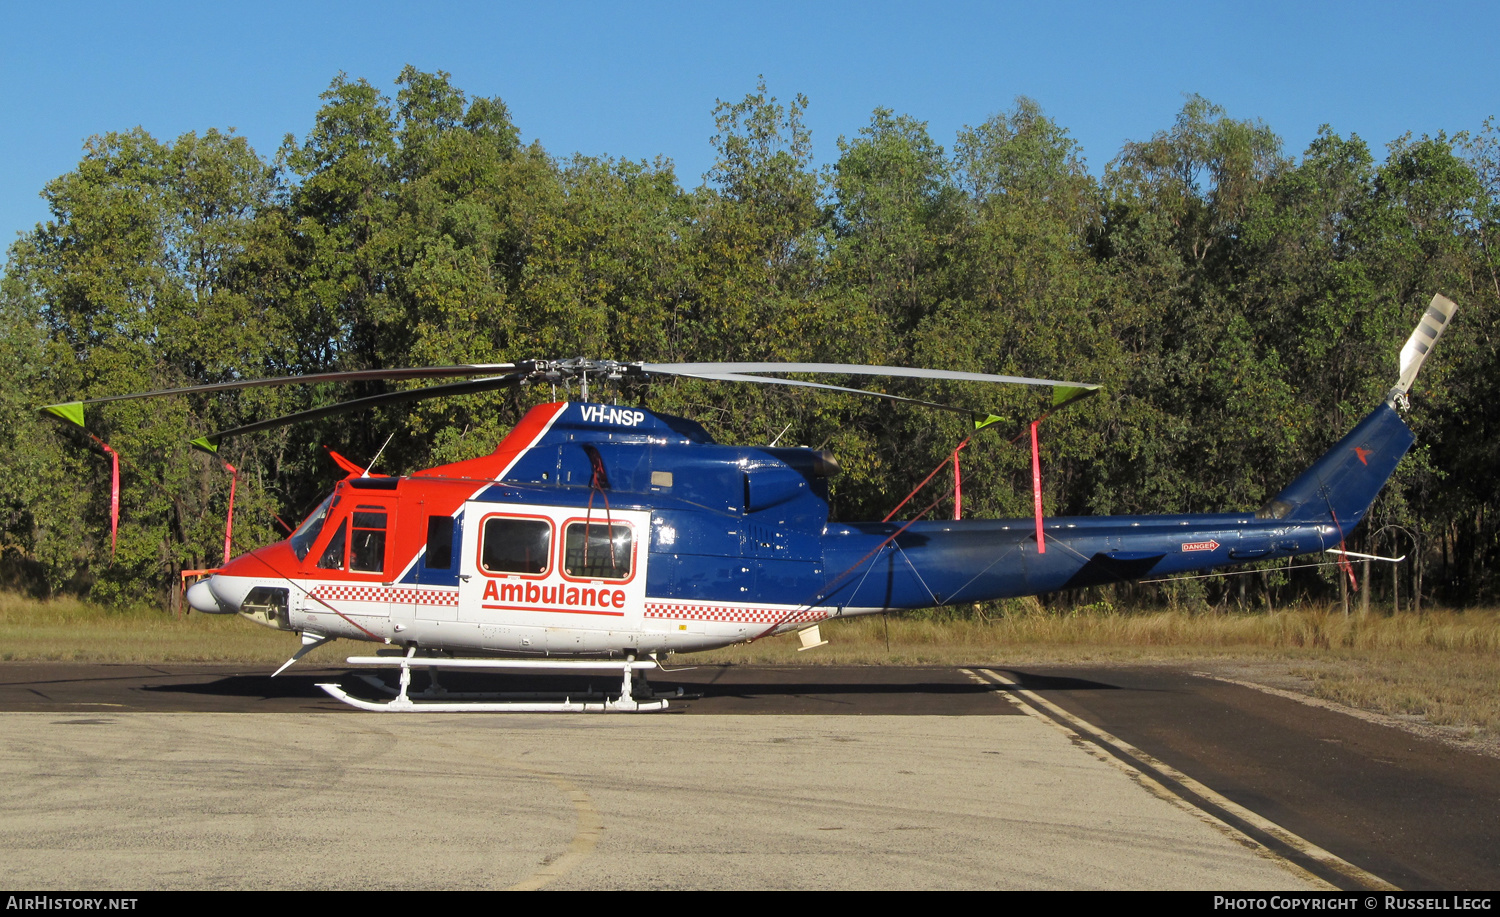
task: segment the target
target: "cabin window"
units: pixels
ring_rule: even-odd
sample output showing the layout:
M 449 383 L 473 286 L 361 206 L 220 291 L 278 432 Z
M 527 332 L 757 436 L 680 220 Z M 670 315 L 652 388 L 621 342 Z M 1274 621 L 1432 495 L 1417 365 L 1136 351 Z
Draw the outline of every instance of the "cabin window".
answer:
M 631 560 L 633 552 L 633 535 L 630 527 L 623 524 L 609 525 L 603 522 L 575 522 L 566 527 L 564 554 L 564 571 L 569 576 L 581 579 L 629 579 L 631 572 Z
M 428 519 L 426 549 L 424 564 L 428 570 L 447 570 L 452 568 L 452 554 L 454 519 L 450 516 L 430 516 Z
M 548 569 L 550 556 L 551 524 L 545 520 L 492 517 L 484 521 L 481 555 L 481 567 L 486 573 L 542 574 Z
M 320 558 L 317 564 L 318 569 L 343 570 L 344 566 L 347 526 L 347 519 L 340 524 L 336 534 L 332 537 Z
M 330 495 L 315 509 L 290 537 L 290 543 L 299 561 L 305 560 L 313 544 L 321 532 L 328 515 L 338 502 L 338 496 Z
M 352 534 L 349 556 L 349 570 L 359 572 L 378 573 L 383 572 L 384 566 L 387 520 L 386 508 L 378 506 L 356 506 L 352 516 Z

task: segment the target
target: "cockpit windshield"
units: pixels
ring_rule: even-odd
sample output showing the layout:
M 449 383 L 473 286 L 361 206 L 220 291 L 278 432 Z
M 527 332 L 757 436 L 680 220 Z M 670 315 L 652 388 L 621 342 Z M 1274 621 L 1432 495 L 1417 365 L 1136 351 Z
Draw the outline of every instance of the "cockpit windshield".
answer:
M 338 495 L 329 495 L 307 518 L 290 537 L 290 543 L 299 561 L 304 560 L 321 531 L 332 509 L 336 506 L 339 499 Z

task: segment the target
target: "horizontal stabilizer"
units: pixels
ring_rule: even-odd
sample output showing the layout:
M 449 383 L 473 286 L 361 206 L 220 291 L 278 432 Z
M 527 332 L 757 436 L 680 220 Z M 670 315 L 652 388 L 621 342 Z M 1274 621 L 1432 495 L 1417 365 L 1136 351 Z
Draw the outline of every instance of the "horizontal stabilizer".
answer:
M 1398 557 L 1389 557 L 1364 553 L 1348 551 L 1337 548 L 1327 548 L 1324 553 L 1329 553 L 1341 556 L 1349 559 L 1390 562 L 1394 563 L 1398 563 L 1405 560 L 1406 555 L 1402 555 Z

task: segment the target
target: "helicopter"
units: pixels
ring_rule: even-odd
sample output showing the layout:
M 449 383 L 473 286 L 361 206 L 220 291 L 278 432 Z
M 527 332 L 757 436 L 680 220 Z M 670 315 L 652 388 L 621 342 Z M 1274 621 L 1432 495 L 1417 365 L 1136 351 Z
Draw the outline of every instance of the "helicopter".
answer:
M 645 677 L 668 657 L 796 631 L 804 650 L 823 645 L 819 624 L 837 618 L 1017 597 L 1329 551 L 1348 558 L 1343 539 L 1360 522 L 1415 438 L 1399 415 L 1418 371 L 1457 309 L 1438 294 L 1401 351 L 1399 378 L 1386 397 L 1324 455 L 1260 508 L 1241 512 L 1044 518 L 1038 484 L 1034 519 L 924 519 L 834 523 L 829 517 L 829 480 L 840 470 L 835 456 L 817 448 L 720 445 L 696 422 L 646 409 L 588 400 L 588 382 L 672 376 L 850 391 L 947 410 L 953 406 L 773 374 L 894 376 L 1051 386 L 1056 407 L 1094 393 L 1096 385 L 942 370 L 807 363 L 632 363 L 581 359 L 365 371 L 233 382 L 51 405 L 43 410 L 82 425 L 83 406 L 122 399 L 304 382 L 481 376 L 477 379 L 379 395 L 251 424 L 194 440 L 210 452 L 225 438 L 373 406 L 541 383 L 580 383 L 580 398 L 534 406 L 489 455 L 396 476 L 378 475 L 342 459 L 348 473 L 286 539 L 231 558 L 186 590 L 187 604 L 203 614 L 234 614 L 300 637 L 301 646 L 276 675 L 318 646 L 337 638 L 391 645 L 402 655 L 350 656 L 349 665 L 399 667 L 398 687 L 389 701 L 368 701 L 331 682 L 319 687 L 358 709 L 385 712 L 650 712 L 668 708 Z M 438 669 L 619 675 L 619 691 L 594 701 L 448 693 L 437 682 Z M 414 697 L 410 689 L 412 667 L 427 668 L 432 686 Z M 976 430 L 1000 418 L 974 415 Z

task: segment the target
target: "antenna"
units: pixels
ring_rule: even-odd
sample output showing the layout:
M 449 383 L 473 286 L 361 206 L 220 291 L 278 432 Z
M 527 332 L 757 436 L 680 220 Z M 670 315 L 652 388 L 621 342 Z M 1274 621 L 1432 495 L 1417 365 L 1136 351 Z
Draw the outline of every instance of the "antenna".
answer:
M 375 456 L 361 475 L 362 478 L 369 477 L 371 471 L 386 447 L 394 436 L 394 430 L 387 438 L 387 439 Z

